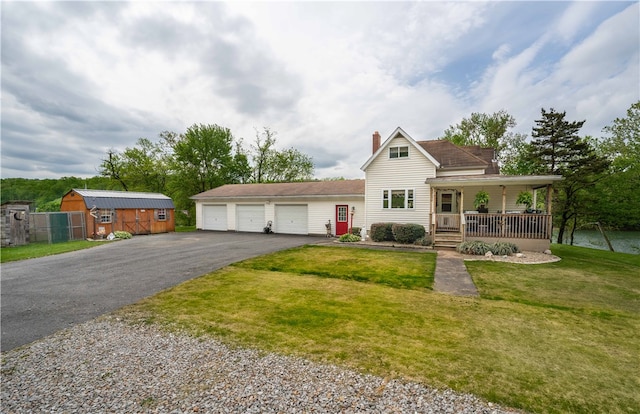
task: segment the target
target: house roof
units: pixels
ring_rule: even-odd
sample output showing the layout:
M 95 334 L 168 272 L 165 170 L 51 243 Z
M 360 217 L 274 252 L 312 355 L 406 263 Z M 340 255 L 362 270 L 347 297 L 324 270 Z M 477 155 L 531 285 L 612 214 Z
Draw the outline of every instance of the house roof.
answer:
M 436 167 L 440 167 L 439 161 L 435 158 L 421 146 L 412 138 L 401 128 L 397 127 L 394 131 L 384 142 L 378 149 L 365 163 L 361 168 L 362 170 L 366 170 L 367 168 L 373 161 L 377 156 L 383 153 L 393 139 L 399 136 L 401 136 L 407 140 L 416 150 L 432 162 Z
M 491 163 L 491 161 L 488 162 L 478 156 L 486 156 L 485 152 L 481 151 L 479 147 L 472 149 L 474 147 L 460 147 L 446 140 L 417 141 L 417 143 L 436 159 L 440 162 L 440 167 L 444 169 L 459 169 L 482 168 L 487 168 Z M 477 156 L 471 151 L 476 150 Z
M 301 197 L 324 196 L 364 196 L 365 190 L 365 180 L 354 180 L 317 181 L 307 182 L 277 183 L 241 184 L 229 184 L 209 190 L 191 197 L 191 199 L 198 200 L 214 198 L 245 198 L 252 197 L 256 198 L 265 197 Z
M 115 209 L 146 208 L 152 209 L 159 208 L 166 208 L 171 209 L 175 208 L 172 199 L 165 195 L 158 193 L 100 190 L 73 189 L 66 194 L 74 192 L 83 197 L 86 208 L 90 210 L 93 206 L 103 209 L 111 208 Z

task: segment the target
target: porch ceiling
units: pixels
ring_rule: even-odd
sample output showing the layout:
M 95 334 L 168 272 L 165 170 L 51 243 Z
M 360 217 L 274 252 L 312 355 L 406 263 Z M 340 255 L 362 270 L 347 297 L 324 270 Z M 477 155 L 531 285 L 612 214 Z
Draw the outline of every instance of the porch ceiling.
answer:
M 431 178 L 427 178 L 425 182 L 435 188 L 439 187 L 462 186 L 514 185 L 545 186 L 554 182 L 560 181 L 564 178 L 559 175 L 538 175 L 516 176 L 494 175 L 467 175 L 465 176 L 454 176 Z

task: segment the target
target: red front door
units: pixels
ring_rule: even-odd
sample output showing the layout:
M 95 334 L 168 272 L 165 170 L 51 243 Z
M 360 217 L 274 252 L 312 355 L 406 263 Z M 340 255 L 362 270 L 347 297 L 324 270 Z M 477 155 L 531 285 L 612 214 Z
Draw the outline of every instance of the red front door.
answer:
M 348 205 L 336 205 L 336 236 L 339 236 L 348 232 L 349 225 L 348 220 Z

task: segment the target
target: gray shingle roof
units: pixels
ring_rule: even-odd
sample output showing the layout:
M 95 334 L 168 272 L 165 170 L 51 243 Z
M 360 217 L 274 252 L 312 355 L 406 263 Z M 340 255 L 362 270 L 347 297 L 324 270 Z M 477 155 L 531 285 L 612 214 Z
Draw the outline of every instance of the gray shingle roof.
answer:
M 193 199 L 224 198 L 251 197 L 293 197 L 316 196 L 364 196 L 365 188 L 365 184 L 364 180 L 337 180 L 333 181 L 324 181 L 281 183 L 237 184 L 229 184 L 209 190 L 191 197 Z
M 162 208 L 175 209 L 172 198 L 159 193 L 134 192 L 124 191 L 98 190 L 76 189 L 71 190 L 82 196 L 88 209 L 93 207 L 106 209 L 109 208 L 118 209 L 141 208 L 146 208 L 153 209 Z

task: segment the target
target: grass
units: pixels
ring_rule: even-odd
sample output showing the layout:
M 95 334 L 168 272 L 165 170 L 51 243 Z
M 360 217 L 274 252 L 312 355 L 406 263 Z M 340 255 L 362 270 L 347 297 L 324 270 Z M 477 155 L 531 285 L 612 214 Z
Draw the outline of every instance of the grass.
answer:
M 434 255 L 426 252 L 410 254 L 354 248 L 309 246 L 245 261 L 183 284 L 120 311 L 123 316 L 199 335 L 212 335 L 228 343 L 338 364 L 378 375 L 418 381 L 433 386 L 469 392 L 507 406 L 537 412 L 599 412 L 630 413 L 640 408 L 640 309 L 640 264 L 637 256 L 561 246 L 554 247 L 554 253 L 562 257 L 562 262 L 540 265 L 520 265 L 492 262 L 471 262 L 467 265 L 481 292 L 481 299 L 450 296 L 429 291 L 430 282 L 405 282 L 420 274 L 431 281 Z M 394 271 L 403 276 L 393 281 Z
M 399 288 L 408 288 L 412 289 L 423 288 L 432 289 L 434 280 L 435 263 L 436 255 L 432 252 L 427 253 L 382 251 L 363 249 L 342 248 L 315 246 L 306 246 L 247 260 L 234 265 L 257 270 L 265 270 L 298 274 L 305 274 L 379 284 Z M 370 264 L 373 261 L 377 262 L 374 270 Z M 313 260 L 307 259 L 313 256 Z
M 41 242 L 39 243 L 32 243 L 27 245 L 11 247 L 3 247 L 0 251 L 0 263 L 35 258 L 85 249 L 100 245 L 100 242 L 82 240 L 80 241 L 74 241 L 51 244 Z
M 192 232 L 196 230 L 196 226 L 194 225 L 192 226 L 176 226 L 175 228 L 175 232 Z

